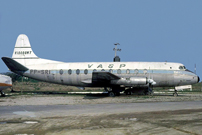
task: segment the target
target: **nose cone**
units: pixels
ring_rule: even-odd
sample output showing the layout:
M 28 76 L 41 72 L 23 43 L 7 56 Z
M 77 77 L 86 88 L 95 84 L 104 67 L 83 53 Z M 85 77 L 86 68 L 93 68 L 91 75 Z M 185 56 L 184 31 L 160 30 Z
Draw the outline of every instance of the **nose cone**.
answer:
M 198 83 L 200 80 L 199 75 L 198 77 Z

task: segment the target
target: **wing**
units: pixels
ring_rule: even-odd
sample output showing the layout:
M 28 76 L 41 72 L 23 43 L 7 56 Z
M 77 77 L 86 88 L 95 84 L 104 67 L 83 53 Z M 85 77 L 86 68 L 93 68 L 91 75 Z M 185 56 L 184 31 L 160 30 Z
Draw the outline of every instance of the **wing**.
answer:
M 103 71 L 96 71 L 92 73 L 92 79 L 83 80 L 82 82 L 88 84 L 92 84 L 90 83 L 98 85 L 100 85 L 98 84 L 105 85 L 109 84 L 111 80 L 116 80 L 120 79 L 120 77 L 113 74 L 109 72 Z
M 97 71 L 95 72 L 93 72 L 92 79 L 92 81 L 107 80 L 108 81 L 112 80 L 116 80 L 120 79 L 120 77 L 113 74 L 109 72 L 101 71 L 102 72 Z
M 93 72 L 92 77 L 92 83 L 94 84 L 104 86 L 102 85 L 106 86 L 110 85 L 111 81 L 114 80 L 118 80 L 121 78 L 109 72 L 103 71 L 98 72 L 100 71 L 95 71 L 97 72 Z

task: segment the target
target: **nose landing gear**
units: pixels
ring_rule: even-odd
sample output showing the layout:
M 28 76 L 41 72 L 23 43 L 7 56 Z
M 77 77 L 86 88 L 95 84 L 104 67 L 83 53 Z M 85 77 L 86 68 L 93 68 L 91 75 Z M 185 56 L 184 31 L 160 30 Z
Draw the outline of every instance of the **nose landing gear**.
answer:
M 173 94 L 174 97 L 177 97 L 178 95 L 177 90 L 175 90 Z

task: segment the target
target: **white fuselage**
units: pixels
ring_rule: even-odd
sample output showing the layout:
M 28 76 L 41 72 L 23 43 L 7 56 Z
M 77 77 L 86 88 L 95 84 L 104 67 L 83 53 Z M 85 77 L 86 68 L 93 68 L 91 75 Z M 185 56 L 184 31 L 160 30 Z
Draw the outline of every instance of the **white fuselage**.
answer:
M 94 71 L 109 72 L 121 78 L 143 77 L 155 80 L 156 84 L 154 87 L 173 86 L 186 85 L 198 82 L 198 76 L 191 72 L 184 69 L 184 65 L 179 63 L 159 62 L 95 62 L 73 63 L 69 63 L 59 62 L 42 59 L 33 59 L 28 62 L 26 62 L 26 66 L 30 69 L 24 73 L 24 75 L 35 79 L 56 83 L 68 85 L 79 86 L 83 87 L 90 86 L 95 86 L 90 83 L 85 83 L 85 80 L 92 80 L 92 75 Z M 33 63 L 37 63 L 37 60 L 44 64 L 31 64 Z M 18 59 L 13 59 L 16 60 Z

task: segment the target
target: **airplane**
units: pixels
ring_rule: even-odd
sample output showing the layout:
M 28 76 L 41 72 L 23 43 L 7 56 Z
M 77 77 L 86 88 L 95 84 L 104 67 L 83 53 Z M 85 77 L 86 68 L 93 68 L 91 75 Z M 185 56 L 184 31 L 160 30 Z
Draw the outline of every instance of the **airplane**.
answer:
M 20 34 L 17 39 L 12 57 L 13 58 L 6 57 L 2 57 L 2 59 L 7 66 L 11 71 L 20 75 L 35 79 L 52 83 L 60 84 L 79 87 L 85 88 L 86 87 L 103 87 L 108 93 L 112 97 L 120 95 L 120 92 L 123 92 L 128 95 L 131 95 L 132 91 L 141 90 L 146 94 L 153 94 L 152 87 L 172 87 L 186 85 L 191 85 L 199 82 L 200 78 L 196 74 L 185 68 L 183 64 L 179 63 L 163 62 L 80 62 L 68 63 L 39 58 L 33 51 L 30 44 L 29 40 L 27 36 L 23 34 Z M 177 89 L 173 94 L 174 96 L 178 96 Z
M 9 76 L 3 75 L 0 74 L 0 92 L 2 97 L 6 96 L 5 95 L 3 91 L 5 89 L 12 87 L 12 80 Z

